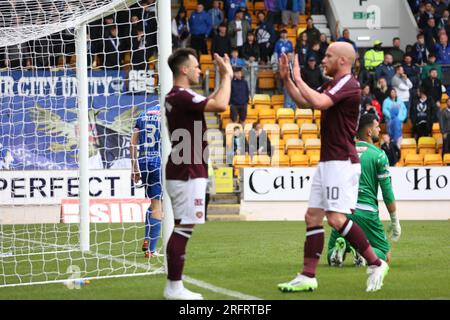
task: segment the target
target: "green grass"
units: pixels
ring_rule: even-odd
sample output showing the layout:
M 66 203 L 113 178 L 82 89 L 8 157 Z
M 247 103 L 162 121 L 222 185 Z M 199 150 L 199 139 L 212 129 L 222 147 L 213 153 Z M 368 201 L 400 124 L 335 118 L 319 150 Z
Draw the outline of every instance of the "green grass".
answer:
M 247 222 L 241 221 L 227 222 L 213 221 L 197 227 L 189 244 L 186 259 L 185 274 L 195 279 L 201 280 L 216 286 L 264 299 L 349 299 L 354 300 L 377 299 L 450 299 L 450 221 L 402 221 L 402 236 L 399 242 L 392 244 L 392 259 L 391 268 L 382 290 L 374 293 L 365 293 L 366 276 L 364 268 L 354 268 L 349 258 L 343 268 L 331 268 L 326 263 L 326 254 L 324 250 L 317 273 L 319 284 L 318 291 L 305 293 L 282 293 L 277 290 L 277 284 L 292 279 L 301 268 L 305 226 L 303 222 Z M 84 286 L 79 290 L 69 290 L 62 284 L 53 284 L 0 288 L 0 299 L 162 299 L 162 292 L 165 282 L 165 275 L 95 280 L 88 286 Z M 140 241 L 129 240 L 134 236 L 136 230 L 125 232 L 119 228 L 98 237 L 99 243 L 108 239 L 122 239 L 127 243 L 120 248 L 110 247 L 106 249 L 119 253 L 125 250 L 133 250 L 126 259 L 139 263 L 145 263 L 140 247 Z M 231 297 L 186 284 L 192 290 L 202 293 L 206 299 L 234 299 Z M 46 263 L 46 267 L 51 268 L 55 261 Z M 110 266 L 110 261 L 102 263 Z M 327 227 L 326 234 L 330 233 Z

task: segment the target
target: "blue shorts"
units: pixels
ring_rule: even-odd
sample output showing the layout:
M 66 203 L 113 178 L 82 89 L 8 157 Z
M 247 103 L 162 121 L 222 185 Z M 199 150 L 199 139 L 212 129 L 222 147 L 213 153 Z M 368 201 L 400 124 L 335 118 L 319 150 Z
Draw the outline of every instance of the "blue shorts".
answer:
M 140 162 L 139 167 L 141 175 L 141 179 L 143 186 L 144 184 L 145 190 L 146 198 L 152 199 L 156 199 L 160 200 L 162 192 L 161 187 L 161 166 L 154 166 L 153 164 L 145 162 Z

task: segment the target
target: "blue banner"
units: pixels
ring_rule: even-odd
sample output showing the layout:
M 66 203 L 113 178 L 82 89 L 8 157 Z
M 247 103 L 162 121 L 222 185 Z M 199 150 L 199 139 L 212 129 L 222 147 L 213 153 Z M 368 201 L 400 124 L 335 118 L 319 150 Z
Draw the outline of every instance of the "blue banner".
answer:
M 13 72 L 0 72 L 0 169 L 22 170 L 27 169 L 77 169 L 78 145 L 79 136 L 76 100 L 76 80 L 74 71 L 59 72 L 41 71 Z M 88 75 L 89 83 L 89 147 L 90 165 L 92 169 L 129 167 L 129 142 L 135 119 L 149 105 L 159 104 L 158 97 L 145 91 L 140 93 L 131 93 L 127 88 L 130 84 L 124 71 L 90 71 Z M 148 83 L 148 78 L 142 80 Z

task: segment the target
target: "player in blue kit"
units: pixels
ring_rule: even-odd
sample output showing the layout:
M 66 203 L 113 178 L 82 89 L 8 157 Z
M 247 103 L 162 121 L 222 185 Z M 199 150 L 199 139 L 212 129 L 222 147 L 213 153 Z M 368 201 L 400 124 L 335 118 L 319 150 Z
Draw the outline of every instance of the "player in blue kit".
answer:
M 132 164 L 132 179 L 136 184 L 140 179 L 144 185 L 145 189 L 146 198 L 151 199 L 151 206 L 146 210 L 145 227 L 145 236 L 142 250 L 145 251 L 145 257 L 149 258 L 161 255 L 156 252 L 156 246 L 160 236 L 161 224 L 161 169 L 160 146 L 160 104 L 147 107 L 145 111 L 140 114 L 134 127 L 131 139 L 130 149 Z M 136 154 L 139 150 L 139 155 Z

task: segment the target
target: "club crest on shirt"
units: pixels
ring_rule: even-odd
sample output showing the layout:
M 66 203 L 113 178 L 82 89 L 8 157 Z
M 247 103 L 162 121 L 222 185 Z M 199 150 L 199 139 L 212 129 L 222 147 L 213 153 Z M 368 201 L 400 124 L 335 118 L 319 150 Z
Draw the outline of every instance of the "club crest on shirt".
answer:
M 203 217 L 203 212 L 199 211 L 200 212 L 196 212 L 196 216 L 199 220 L 200 219 Z

